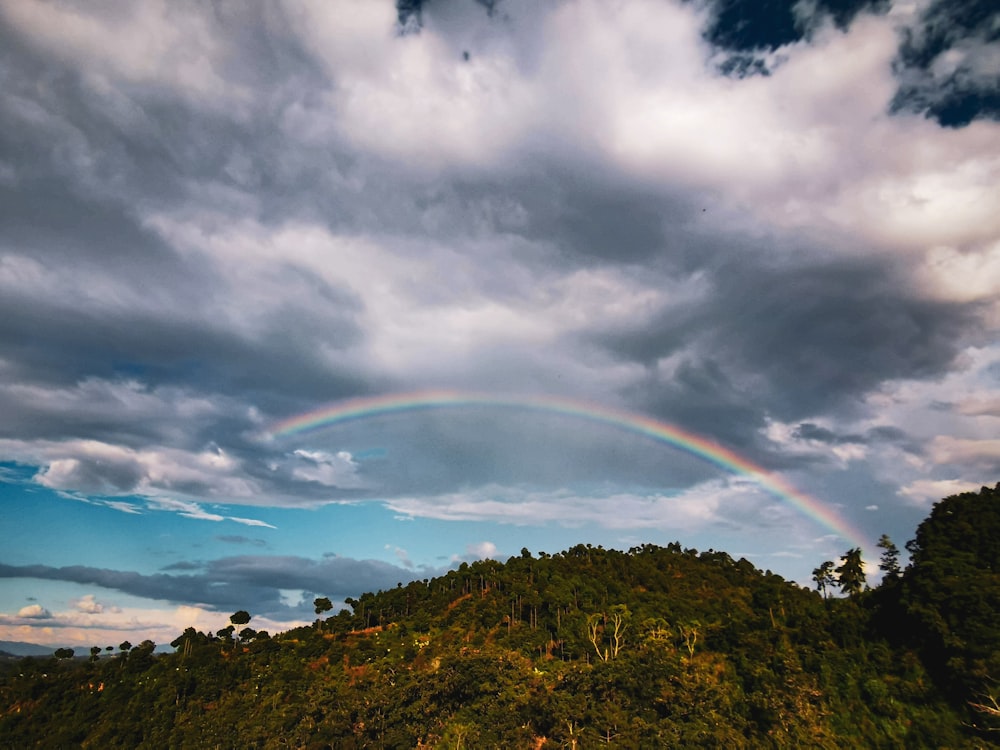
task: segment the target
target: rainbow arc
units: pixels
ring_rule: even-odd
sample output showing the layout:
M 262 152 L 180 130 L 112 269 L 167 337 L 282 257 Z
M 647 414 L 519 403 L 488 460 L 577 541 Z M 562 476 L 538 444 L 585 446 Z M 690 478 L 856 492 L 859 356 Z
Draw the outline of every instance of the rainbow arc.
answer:
M 370 419 L 389 414 L 475 406 L 533 411 L 575 418 L 612 427 L 643 436 L 696 456 L 730 473 L 748 478 L 822 527 L 857 547 L 866 548 L 865 536 L 852 526 L 827 504 L 796 489 L 785 480 L 733 451 L 711 440 L 668 423 L 640 415 L 583 401 L 554 396 L 500 396 L 495 394 L 442 390 L 428 390 L 346 400 L 286 419 L 274 425 L 270 432 L 275 438 L 283 438 L 323 428 Z

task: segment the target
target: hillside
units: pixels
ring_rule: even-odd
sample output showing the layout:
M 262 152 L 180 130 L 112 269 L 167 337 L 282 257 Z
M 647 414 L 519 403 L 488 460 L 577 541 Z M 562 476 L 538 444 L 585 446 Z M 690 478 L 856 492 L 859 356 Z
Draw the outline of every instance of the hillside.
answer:
M 464 564 L 444 576 L 349 600 L 351 608 L 306 628 L 273 635 L 254 631 L 249 613 L 235 613 L 231 627 L 210 635 L 189 629 L 173 642 L 176 653 L 156 656 L 149 641 L 123 655 L 96 659 L 23 658 L 20 671 L 0 681 L 0 747 L 482 748 L 695 747 L 746 748 L 985 747 L 1000 738 L 995 712 L 1000 657 L 1000 485 L 938 502 L 909 545 L 911 565 L 899 571 L 888 539 L 883 557 L 884 583 L 870 590 L 856 580 L 850 552 L 826 569 L 818 559 L 817 578 L 827 589 L 862 589 L 851 596 L 825 597 L 721 552 L 646 545 L 623 552 L 581 545 L 557 554 L 523 552 L 518 558 Z

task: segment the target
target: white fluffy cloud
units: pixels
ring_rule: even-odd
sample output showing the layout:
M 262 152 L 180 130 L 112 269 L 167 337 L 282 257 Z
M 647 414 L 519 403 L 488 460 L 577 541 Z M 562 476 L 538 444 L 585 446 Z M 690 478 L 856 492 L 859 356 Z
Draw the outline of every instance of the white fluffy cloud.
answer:
M 98 602 L 95 594 L 87 594 L 70 603 L 76 610 L 88 614 L 100 614 L 104 612 L 105 608 L 104 604 Z
M 17 617 L 28 619 L 47 619 L 52 617 L 53 614 L 39 604 L 33 604 L 22 607 L 17 613 Z
M 195 453 L 169 448 L 136 450 L 95 440 L 78 440 L 59 443 L 49 441 L 16 446 L 18 453 L 32 454 L 31 459 L 45 465 L 36 478 L 39 484 L 54 489 L 116 495 L 155 495 L 160 493 L 183 492 L 190 486 L 202 495 L 213 496 L 220 500 L 246 498 L 256 493 L 253 482 L 242 474 L 240 464 L 218 448 Z
M 899 490 L 899 494 L 910 501 L 922 506 L 926 506 L 943 498 L 965 492 L 977 492 L 983 485 L 959 479 L 948 479 L 940 480 L 922 479 L 912 482 Z
M 498 552 L 498 548 L 493 542 L 487 541 L 468 544 L 465 549 L 466 557 L 477 560 L 488 559 L 495 559 Z
M 364 482 L 358 475 L 358 466 L 349 452 L 345 451 L 340 451 L 334 454 L 322 451 L 299 450 L 294 451 L 294 455 L 301 460 L 293 467 L 292 472 L 293 477 L 305 481 L 311 481 L 334 487 L 353 488 L 364 486 Z
M 943 435 L 934 438 L 929 447 L 931 459 L 937 463 L 946 464 L 952 464 L 989 471 L 1000 465 L 1000 439 L 992 438 L 981 439 L 959 438 Z

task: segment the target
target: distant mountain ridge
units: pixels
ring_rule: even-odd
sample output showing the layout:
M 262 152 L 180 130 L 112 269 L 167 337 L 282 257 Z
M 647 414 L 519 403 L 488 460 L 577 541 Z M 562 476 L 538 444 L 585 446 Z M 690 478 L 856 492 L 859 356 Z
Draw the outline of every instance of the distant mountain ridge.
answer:
M 29 656 L 51 656 L 58 647 L 48 646 L 33 643 L 16 641 L 6 641 L 0 640 L 0 654 L 5 654 L 18 657 Z

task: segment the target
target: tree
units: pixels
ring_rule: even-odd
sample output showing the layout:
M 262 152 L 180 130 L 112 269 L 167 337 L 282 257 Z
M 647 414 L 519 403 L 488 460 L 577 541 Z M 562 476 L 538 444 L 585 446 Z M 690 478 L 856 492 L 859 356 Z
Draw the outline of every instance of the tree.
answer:
M 321 627 L 320 621 L 319 617 L 324 613 L 332 610 L 332 601 L 327 597 L 319 597 L 314 600 L 314 610 L 318 617 L 316 622 L 317 628 Z
M 886 534 L 882 534 L 876 546 L 884 550 L 880 559 L 879 567 L 884 573 L 884 581 L 894 581 L 898 580 L 900 575 L 899 556 L 899 550 L 896 546 Z
M 69 659 L 73 658 L 74 654 L 74 650 L 71 648 L 60 648 L 55 650 L 54 654 L 55 658 L 60 659 Z
M 187 627 L 184 632 L 169 644 L 169 645 L 175 649 L 184 657 L 190 656 L 196 644 L 200 645 L 209 641 L 207 636 L 191 627 Z
M 154 641 L 148 639 L 143 641 L 131 650 L 126 666 L 130 671 L 137 672 L 144 671 L 152 665 L 153 661 L 153 655 L 156 645 Z
M 230 641 L 235 631 L 235 626 L 231 624 L 216 631 L 216 635 L 221 639 L 225 641 Z
M 239 632 L 239 636 L 241 640 L 245 642 L 253 640 L 257 636 L 257 632 L 252 628 L 246 627 Z
M 122 642 L 119 646 L 119 648 L 123 654 L 127 654 L 132 648 L 132 644 L 127 640 Z
M 250 614 L 244 610 L 239 610 L 229 617 L 231 625 L 228 628 L 231 638 L 232 633 L 236 631 L 236 626 L 245 625 L 252 619 Z
M 598 657 L 603 661 L 607 661 L 608 657 L 607 649 L 602 650 L 603 630 L 602 621 L 605 616 L 601 613 L 597 613 L 589 616 L 586 624 L 588 638 L 596 652 Z
M 610 614 L 600 613 L 589 616 L 586 624 L 587 636 L 599 658 L 603 661 L 617 658 L 625 644 L 625 634 L 629 627 L 632 615 L 626 605 L 618 604 L 611 607 Z
M 689 657 L 693 659 L 697 642 L 702 629 L 701 623 L 696 620 L 686 624 L 680 623 L 677 624 L 677 630 L 688 652 Z
M 969 492 L 945 498 L 934 505 L 930 514 L 917 528 L 915 539 L 908 544 L 910 564 L 902 578 L 900 598 L 909 620 L 909 630 L 915 636 L 923 658 L 951 694 L 969 699 L 978 694 L 987 675 L 1000 673 L 1000 630 L 997 626 L 997 614 L 1000 610 L 1000 487 L 984 487 L 977 493 Z
M 828 589 L 837 584 L 834 574 L 834 563 L 831 561 L 825 561 L 817 568 L 813 570 L 812 575 L 817 589 L 825 599 L 829 597 Z
M 836 568 L 837 582 L 842 592 L 852 596 L 858 594 L 865 588 L 865 576 L 861 548 L 851 548 L 841 558 L 841 565 Z
M 611 657 L 616 659 L 625 643 L 624 635 L 629 626 L 631 618 L 631 613 L 623 603 L 612 607 L 609 622 L 611 629 L 610 637 L 611 643 Z
M 92 646 L 90 649 L 91 661 L 97 661 L 102 650 L 100 646 Z

